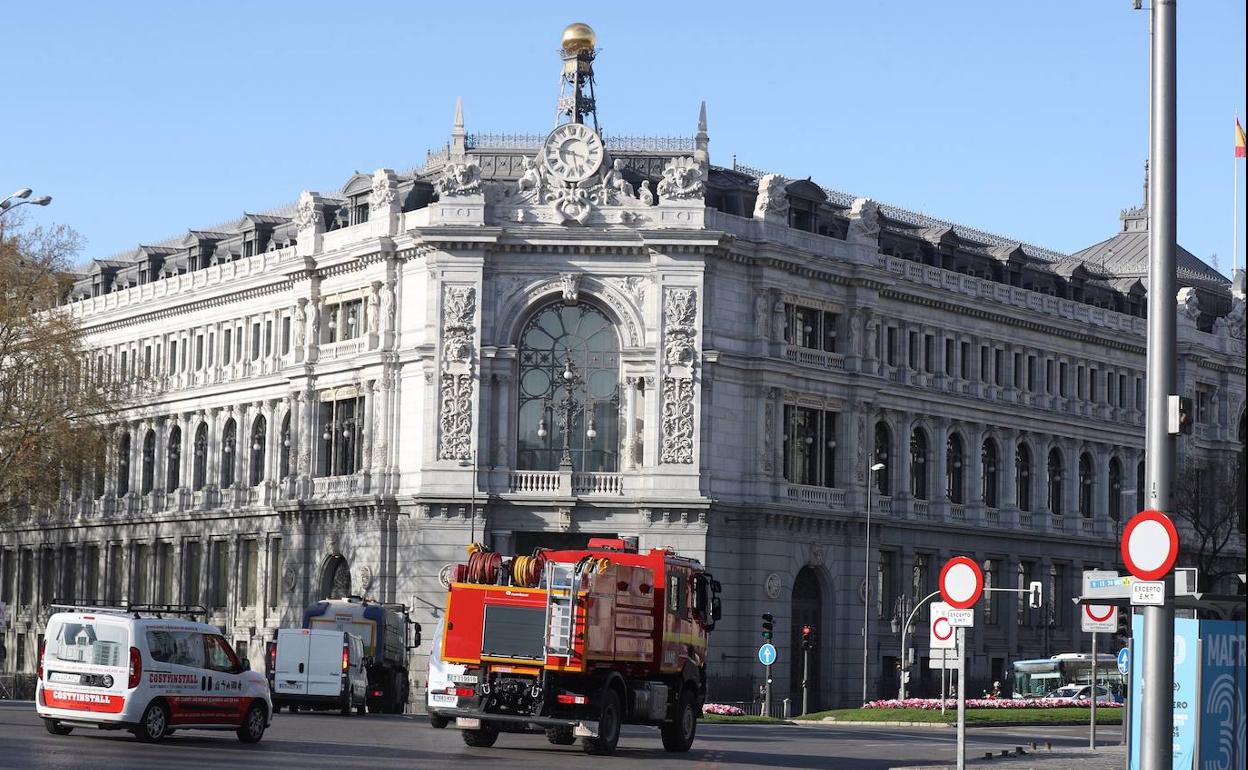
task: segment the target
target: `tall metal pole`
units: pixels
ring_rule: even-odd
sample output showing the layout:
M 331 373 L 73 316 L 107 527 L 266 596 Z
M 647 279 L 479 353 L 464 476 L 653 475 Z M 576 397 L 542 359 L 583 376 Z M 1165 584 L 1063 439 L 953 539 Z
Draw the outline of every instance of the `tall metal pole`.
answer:
M 802 693 L 802 715 L 808 714 L 808 686 L 809 664 L 809 649 L 803 649 L 803 656 Z
M 1176 330 L 1175 281 L 1177 160 L 1176 155 L 1176 0 L 1152 0 L 1150 153 L 1151 189 L 1149 199 L 1149 268 L 1147 362 L 1148 376 L 1148 408 L 1146 414 L 1146 482 L 1147 508 L 1168 512 L 1172 511 L 1171 487 L 1174 471 L 1175 440 L 1169 435 L 1167 421 L 1168 396 L 1176 392 Z M 1168 770 L 1172 767 L 1174 606 L 1167 600 L 1162 606 L 1144 606 L 1144 645 L 1141 707 L 1141 770 Z
M 1091 635 L 1092 637 L 1092 660 L 1091 671 L 1092 697 L 1090 709 L 1090 731 L 1089 746 L 1091 750 L 1096 751 L 1097 707 L 1097 672 L 1098 668 L 1097 653 L 1097 634 L 1094 630 Z
M 866 508 L 866 538 L 864 580 L 864 605 L 862 635 L 863 641 L 862 664 L 863 668 L 862 679 L 862 704 L 867 704 L 868 656 L 868 625 L 870 598 L 871 525 L 871 506 L 874 471 L 869 468 Z
M 957 770 L 965 770 L 966 748 L 965 701 L 966 697 L 965 676 L 965 627 L 959 626 L 957 630 L 956 640 L 957 648 L 957 730 L 956 742 L 957 750 L 956 766 Z

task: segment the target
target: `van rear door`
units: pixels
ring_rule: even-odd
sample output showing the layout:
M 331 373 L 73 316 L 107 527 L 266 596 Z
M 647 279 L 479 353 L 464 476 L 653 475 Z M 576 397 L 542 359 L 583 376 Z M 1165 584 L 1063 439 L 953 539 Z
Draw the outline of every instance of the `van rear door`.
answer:
M 276 660 L 274 668 L 273 686 L 275 695 L 308 695 L 308 666 L 311 635 L 309 631 L 302 629 L 278 629 Z
M 343 632 L 314 630 L 309 633 L 310 646 L 308 660 L 307 694 L 315 696 L 340 696 L 344 672 L 343 667 L 343 651 L 346 644 L 346 636 Z
M 130 648 L 132 644 L 128 620 L 114 616 L 66 613 L 52 617 L 46 630 L 43 658 L 43 701 L 49 707 L 79 711 L 118 714 L 123 710 L 129 685 Z

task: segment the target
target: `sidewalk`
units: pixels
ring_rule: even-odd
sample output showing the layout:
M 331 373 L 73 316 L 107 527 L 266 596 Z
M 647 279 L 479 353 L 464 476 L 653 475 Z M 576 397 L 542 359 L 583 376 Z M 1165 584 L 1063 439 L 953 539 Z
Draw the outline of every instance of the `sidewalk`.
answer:
M 1004 770 L 1089 770 L 1122 770 L 1125 766 L 1126 746 L 1099 747 L 1095 753 L 1084 749 L 1060 749 L 1049 751 L 1042 748 L 1034 752 L 1027 748 L 1027 754 L 1022 756 L 998 757 L 987 760 L 982 753 L 974 757 L 968 752 L 966 766 L 985 769 L 998 766 Z M 929 765 L 925 766 L 904 766 L 904 770 L 951 770 L 955 765 Z

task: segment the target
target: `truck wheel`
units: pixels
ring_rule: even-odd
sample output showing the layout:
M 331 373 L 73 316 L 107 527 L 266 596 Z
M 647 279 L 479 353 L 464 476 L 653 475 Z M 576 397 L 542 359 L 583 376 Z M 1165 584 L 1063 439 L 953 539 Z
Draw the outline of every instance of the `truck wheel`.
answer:
M 353 708 L 353 703 L 350 691 L 344 696 L 340 711 L 341 715 L 346 716 L 350 716 Z
M 169 712 L 161 701 L 154 701 L 147 706 L 142 715 L 139 724 L 133 731 L 136 737 L 145 742 L 156 743 L 163 739 L 167 734 L 169 723 Z
M 439 716 L 435 714 L 430 714 L 430 723 L 433 728 L 438 729 L 442 729 L 448 726 L 450 720 L 447 717 Z
M 63 725 L 56 719 L 44 718 L 44 722 L 47 732 L 53 735 L 63 736 L 71 733 L 73 728 L 68 726 Z
M 488 748 L 494 745 L 498 737 L 499 733 L 498 729 L 494 727 L 482 727 L 481 729 L 475 730 L 463 730 L 461 734 L 464 742 L 467 746 L 472 747 Z
M 273 713 L 276 714 L 280 713 L 282 707 L 278 704 L 274 704 L 273 707 Z
M 599 721 L 597 738 L 585 738 L 583 744 L 585 752 L 592 755 L 608 755 L 614 752 L 618 744 L 623 716 L 623 707 L 618 693 L 613 689 L 607 689 Z
M 567 746 L 575 743 L 576 739 L 572 727 L 554 727 L 552 728 L 546 728 L 544 732 L 550 744 Z
M 682 690 L 677 703 L 674 721 L 660 725 L 660 731 L 663 745 L 665 750 L 669 752 L 688 752 L 694 740 L 697 721 L 696 709 L 692 690 L 687 687 Z

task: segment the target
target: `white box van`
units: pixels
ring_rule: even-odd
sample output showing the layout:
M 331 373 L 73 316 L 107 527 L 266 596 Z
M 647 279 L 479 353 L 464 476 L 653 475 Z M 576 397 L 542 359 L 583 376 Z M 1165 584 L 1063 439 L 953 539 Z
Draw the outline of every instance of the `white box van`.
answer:
M 463 665 L 445 662 L 441 657 L 442 641 L 445 621 L 439 617 L 431 642 L 431 648 L 428 659 L 428 670 L 426 694 L 426 706 L 431 725 L 436 728 L 445 728 L 451 719 L 440 712 L 445 708 L 455 708 L 458 703 L 458 697 L 454 692 L 456 684 L 452 677 L 462 676 L 467 668 Z
M 343 715 L 349 715 L 353 709 L 362 716 L 366 711 L 368 680 L 366 667 L 370 662 L 363 652 L 363 641 L 359 636 L 345 631 L 308 629 L 279 629 L 276 643 L 267 650 L 274 711 L 287 707 L 294 711 L 303 708 L 340 710 Z
M 149 608 L 69 608 L 50 617 L 38 655 L 36 709 L 50 734 L 68 735 L 74 727 L 129 730 L 142 740 L 156 742 L 178 729 L 235 730 L 241 742 L 259 742 L 270 722 L 272 711 L 268 688 L 262 673 L 251 671 L 246 660 L 240 660 L 216 627 L 189 619 L 167 618 L 162 615 L 186 611 L 167 606 Z

